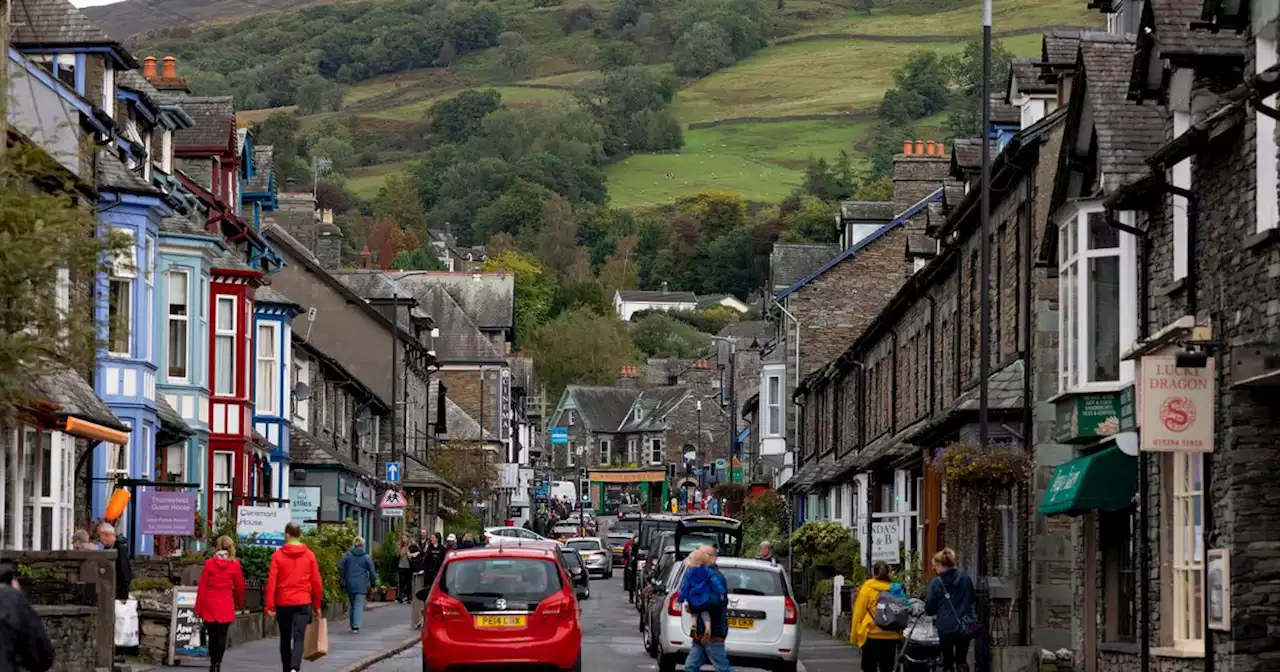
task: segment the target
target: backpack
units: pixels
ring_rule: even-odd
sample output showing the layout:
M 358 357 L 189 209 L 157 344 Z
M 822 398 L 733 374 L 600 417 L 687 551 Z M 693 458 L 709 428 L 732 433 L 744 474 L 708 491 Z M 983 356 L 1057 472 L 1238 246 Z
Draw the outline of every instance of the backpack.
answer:
M 879 593 L 873 614 L 873 620 L 876 626 L 882 630 L 889 632 L 903 632 L 907 629 L 910 618 L 910 606 L 907 600 L 891 591 L 887 590 Z
M 714 574 L 709 570 L 704 569 L 700 574 L 705 573 L 705 577 L 692 577 L 688 587 L 690 592 L 684 597 L 691 611 L 695 613 L 706 611 L 717 602 L 719 598 L 715 586 Z

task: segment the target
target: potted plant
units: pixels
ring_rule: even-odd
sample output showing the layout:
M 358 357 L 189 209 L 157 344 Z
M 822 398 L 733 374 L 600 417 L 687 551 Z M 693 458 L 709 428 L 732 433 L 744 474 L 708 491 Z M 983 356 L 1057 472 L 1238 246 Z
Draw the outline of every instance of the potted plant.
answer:
M 391 602 L 396 600 L 397 594 L 397 587 L 393 585 L 388 586 L 383 586 L 384 597 L 385 601 Z

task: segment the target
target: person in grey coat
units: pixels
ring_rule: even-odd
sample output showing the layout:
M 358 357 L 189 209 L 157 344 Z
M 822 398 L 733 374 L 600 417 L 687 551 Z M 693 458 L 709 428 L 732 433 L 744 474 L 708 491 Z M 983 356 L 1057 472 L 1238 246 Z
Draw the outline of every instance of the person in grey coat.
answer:
M 338 562 L 338 575 L 341 585 L 350 598 L 349 626 L 353 632 L 360 632 L 367 595 L 370 589 L 379 582 L 375 566 L 365 547 L 365 540 L 358 536 L 353 541 L 352 547 Z

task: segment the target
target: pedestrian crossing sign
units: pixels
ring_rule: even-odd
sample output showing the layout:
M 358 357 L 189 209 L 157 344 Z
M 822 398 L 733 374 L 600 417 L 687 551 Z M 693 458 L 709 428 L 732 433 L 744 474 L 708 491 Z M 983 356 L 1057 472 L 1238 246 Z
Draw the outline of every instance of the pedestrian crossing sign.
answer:
M 389 489 L 384 492 L 380 505 L 382 509 L 403 509 L 408 505 L 403 493 L 394 489 Z

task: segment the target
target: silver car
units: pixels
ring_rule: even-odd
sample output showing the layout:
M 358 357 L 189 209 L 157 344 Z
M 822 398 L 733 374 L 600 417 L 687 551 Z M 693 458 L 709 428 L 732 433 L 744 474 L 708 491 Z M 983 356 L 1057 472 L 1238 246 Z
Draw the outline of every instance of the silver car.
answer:
M 753 667 L 786 672 L 797 670 L 801 631 L 798 622 L 798 611 L 787 575 L 780 567 L 766 561 L 737 558 L 720 558 L 716 565 L 724 576 L 728 593 L 728 634 L 724 643 L 733 667 Z M 694 617 L 686 611 L 678 590 L 687 566 L 684 560 L 673 566 L 662 586 L 655 586 L 650 617 L 644 620 L 644 638 L 647 651 L 657 659 L 660 672 L 673 672 L 682 664 L 691 648 L 690 635 Z
M 600 537 L 578 537 L 566 540 L 565 545 L 578 551 L 581 555 L 589 573 L 598 574 L 607 579 L 611 579 L 613 575 L 613 564 L 612 551 Z

